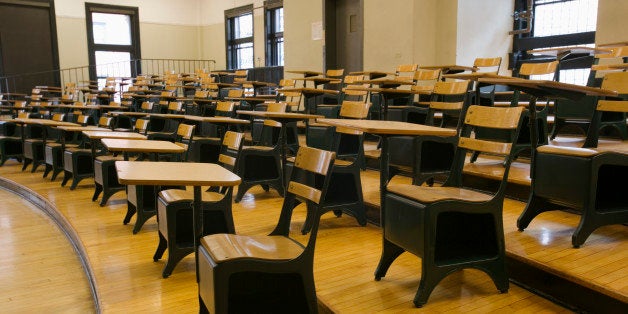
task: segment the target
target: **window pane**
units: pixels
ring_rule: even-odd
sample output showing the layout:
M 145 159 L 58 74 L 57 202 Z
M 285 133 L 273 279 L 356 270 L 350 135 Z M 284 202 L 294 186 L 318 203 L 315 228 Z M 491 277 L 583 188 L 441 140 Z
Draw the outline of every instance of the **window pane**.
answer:
M 131 58 L 131 54 L 128 52 L 100 51 L 95 52 L 97 78 L 98 76 L 99 78 L 106 77 L 131 77 L 131 67 L 130 62 Z
M 253 68 L 253 43 L 244 43 L 236 46 L 236 54 L 237 64 L 236 68 L 242 69 L 245 68 Z
M 283 16 L 283 8 L 280 8 L 275 10 L 275 15 L 274 13 L 275 21 L 274 23 L 275 27 L 274 32 L 282 32 L 284 31 Z
M 117 14 L 97 13 L 93 12 L 92 16 L 94 43 L 97 44 L 124 45 L 131 45 L 131 38 L 130 15 Z
M 253 35 L 253 31 L 252 14 L 249 14 L 245 15 L 239 16 L 235 18 L 235 39 L 245 38 L 248 37 L 252 37 Z
M 284 42 L 283 37 L 282 37 L 277 44 L 277 52 L 278 66 L 283 66 L 284 64 Z
M 592 31 L 596 31 L 597 14 L 598 0 L 572 0 L 574 1 L 554 2 L 549 2 L 549 4 L 543 4 L 537 1 L 534 14 L 534 36 L 536 37 L 575 33 Z

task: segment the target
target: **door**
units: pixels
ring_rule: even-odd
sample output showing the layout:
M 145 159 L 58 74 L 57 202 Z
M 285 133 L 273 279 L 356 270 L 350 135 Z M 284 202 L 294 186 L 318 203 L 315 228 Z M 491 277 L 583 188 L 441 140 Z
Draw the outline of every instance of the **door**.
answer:
M 363 70 L 363 0 L 326 0 L 325 5 L 325 34 L 326 38 L 325 55 L 325 69 L 345 69 L 345 73 Z
M 10 78 L 0 81 L 0 92 L 14 92 L 30 94 L 32 88 L 38 85 L 60 86 L 59 74 L 54 70 L 58 69 L 58 56 L 53 5 L 46 1 L 6 1 L 0 0 L 0 76 L 6 76 Z

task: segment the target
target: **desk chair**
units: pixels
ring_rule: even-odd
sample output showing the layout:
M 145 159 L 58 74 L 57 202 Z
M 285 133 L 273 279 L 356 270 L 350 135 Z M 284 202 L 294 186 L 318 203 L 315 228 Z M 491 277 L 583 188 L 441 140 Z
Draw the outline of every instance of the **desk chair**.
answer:
M 501 66 L 502 58 L 500 57 L 496 57 L 492 58 L 475 58 L 473 66 L 477 68 L 477 72 L 488 72 L 498 74 Z M 491 106 L 494 104 L 495 90 L 495 85 L 484 86 L 478 82 L 474 82 L 474 86 L 470 89 L 474 91 L 478 89 L 480 90 L 479 96 L 480 94 L 479 105 L 485 105 Z M 471 93 L 470 103 L 474 104 L 476 103 L 475 98 L 478 95 L 475 93 Z
M 619 99 L 615 99 L 599 100 L 591 122 L 591 126 L 587 133 L 587 137 L 585 141 L 584 147 L 597 147 L 599 138 L 599 135 L 603 125 L 609 122 L 608 120 L 604 120 L 608 113 L 614 113 L 618 114 L 623 122 L 622 127 L 616 126 L 620 134 L 622 140 L 624 140 L 628 134 L 626 134 L 626 111 L 626 106 L 628 94 L 628 72 L 608 73 L 603 79 L 601 88 L 611 90 L 617 91 L 619 95 Z
M 169 277 L 178 262 L 190 253 L 194 252 L 192 222 L 192 212 L 193 190 L 166 189 L 158 193 L 157 208 L 159 235 L 159 243 L 153 258 L 155 262 L 160 259 L 167 248 L 168 252 L 168 259 L 162 273 L 163 278 Z M 202 193 L 203 223 L 204 234 L 225 233 L 236 233 L 232 215 L 232 196 L 233 186 L 217 191 L 207 191 Z M 218 162 L 228 170 L 233 170 L 236 164 L 243 137 L 243 133 L 229 131 L 224 135 L 222 151 Z
M 514 77 L 530 78 L 530 76 L 543 75 L 549 76 L 552 81 L 555 77 L 558 66 L 558 61 L 550 61 L 552 62 L 530 63 L 523 63 Z M 529 150 L 532 144 L 530 141 L 529 118 L 530 114 L 528 110 L 524 110 L 523 116 L 524 122 L 523 129 L 518 133 L 518 137 L 515 142 L 513 148 L 515 158 L 521 154 L 524 150 Z M 538 143 L 536 145 L 547 145 L 549 136 L 548 131 L 547 115 L 549 110 L 547 101 L 542 109 L 537 111 Z M 503 141 L 508 141 L 513 134 L 506 130 L 496 130 L 486 131 L 482 129 L 477 129 L 478 136 L 482 138 L 499 139 Z M 514 91 L 511 106 L 520 106 L 519 102 L 521 91 Z M 479 153 L 475 152 L 470 159 L 473 163 L 477 158 Z
M 100 195 L 100 193 L 104 193 L 99 204 L 101 207 L 105 206 L 110 197 L 116 193 L 125 190 L 126 186 L 119 183 L 115 166 L 115 161 L 122 160 L 124 159 L 119 156 L 110 156 L 106 155 L 102 156 L 97 156 L 94 160 L 94 174 L 95 190 L 91 201 L 96 201 Z M 148 120 L 144 119 L 137 119 L 133 131 L 144 135 L 148 125 Z
M 273 120 L 265 119 L 260 133 L 260 140 L 255 146 L 243 146 L 238 157 L 238 162 L 234 171 L 242 178 L 234 201 L 238 203 L 249 189 L 256 185 L 261 185 L 265 191 L 269 191 L 270 187 L 274 188 L 282 197 L 284 194 L 284 187 L 281 150 L 281 132 L 282 124 Z
M 575 211 L 582 216 L 572 235 L 571 240 L 573 248 L 579 248 L 597 228 L 608 225 L 628 223 L 628 204 L 625 197 L 625 186 L 616 182 L 616 178 L 622 178 L 628 175 L 628 156 L 624 149 L 577 148 L 546 145 L 538 147 L 535 159 L 534 176 L 531 195 L 525 208 L 517 220 L 517 226 L 520 231 L 526 229 L 535 217 L 543 212 L 555 210 L 566 210 Z M 614 105 L 601 103 L 601 107 L 614 107 L 618 110 L 621 106 L 624 112 L 628 111 L 628 107 L 625 101 Z
M 390 148 L 390 167 L 389 172 L 391 177 L 401 172 L 412 173 L 413 183 L 419 185 L 424 182 L 431 186 L 436 176 L 449 174 L 454 158 L 457 141 L 457 137 L 422 136 L 418 137 L 397 136 L 389 138 Z M 466 110 L 469 81 L 438 81 L 434 86 L 428 108 L 416 108 L 415 113 L 424 115 L 422 121 L 416 121 L 428 125 L 435 125 L 434 117 L 438 111 L 442 116 L 440 127 L 448 126 L 447 121 L 456 118 L 457 123 L 456 128 L 459 132 L 462 123 L 461 119 Z
M 278 306 L 284 311 L 292 313 L 316 313 L 318 307 L 313 272 L 313 257 L 321 210 L 318 204 L 326 197 L 330 170 L 334 157 L 334 153 L 300 146 L 296 159 L 295 166 L 283 204 L 279 220 L 275 229 L 269 236 L 248 236 L 222 233 L 204 236 L 198 249 L 199 299 L 202 313 L 255 312 L 273 312 L 278 310 Z M 305 246 L 289 237 L 289 232 L 293 209 L 300 203 L 307 203 L 309 209 L 316 211 L 309 238 Z
M 47 140 L 58 141 L 59 132 L 55 128 L 47 126 L 35 126 L 31 125 L 30 130 L 26 132 L 31 134 L 30 138 L 25 138 L 24 143 L 24 157 L 23 170 L 31 163 L 33 164 L 31 172 L 35 172 L 39 165 L 45 164 L 45 145 Z M 60 113 L 56 113 L 52 116 L 51 120 L 59 122 L 64 120 L 65 115 Z M 33 137 L 32 133 L 40 133 L 41 137 Z M 36 131 L 34 128 L 40 129 Z
M 3 131 L 2 136 L 0 136 L 0 166 L 2 166 L 7 160 L 11 159 L 15 159 L 19 162 L 21 162 L 23 158 L 23 147 L 22 128 L 16 124 L 12 122 L 5 122 L 0 125 Z
M 218 161 L 218 157 L 220 153 L 222 144 L 223 136 L 227 130 L 225 128 L 209 122 L 201 122 L 198 133 L 194 138 L 191 144 L 190 151 L 190 160 L 194 162 L 208 162 L 213 163 Z M 233 117 L 235 114 L 236 102 L 220 101 L 216 105 L 215 110 L 212 116 L 227 117 Z
M 523 108 L 519 107 L 502 108 L 479 106 L 470 106 L 465 116 L 456 151 L 451 173 L 443 186 L 430 187 L 390 182 L 385 195 L 385 209 L 382 213 L 383 241 L 383 249 L 379 264 L 375 272 L 375 281 L 381 280 L 395 259 L 404 252 L 408 252 L 421 258 L 421 279 L 414 300 L 414 306 L 421 307 L 426 303 L 432 291 L 442 279 L 454 272 L 467 268 L 475 268 L 487 272 L 501 293 L 508 291 L 509 281 L 506 269 L 504 235 L 502 221 L 502 213 L 508 174 L 513 157 L 512 145 L 513 141 L 507 143 L 473 138 L 471 133 L 476 127 L 508 129 L 516 131 L 520 129 Z M 489 193 L 465 188 L 462 184 L 463 169 L 467 152 L 476 150 L 506 156 L 506 166 L 497 191 Z
M 141 229 L 145 222 L 157 213 L 156 208 L 156 194 L 159 192 L 156 186 L 149 186 L 127 185 L 127 212 L 123 220 L 124 225 L 128 224 L 133 216 L 136 215 L 136 220 L 133 229 L 133 234 L 137 234 Z M 177 131 L 177 136 L 175 143 L 184 147 L 189 147 L 189 142 L 193 135 L 195 126 L 193 125 L 180 124 Z M 189 152 L 187 150 L 179 157 L 172 157 L 171 160 L 185 162 Z M 157 156 L 153 159 L 158 160 L 161 156 Z
M 589 96 L 585 96 L 580 99 L 576 100 L 563 99 L 554 101 L 554 121 L 550 139 L 554 139 L 562 129 L 568 126 L 577 126 L 585 135 L 589 133 L 589 128 L 597 106 L 597 97 Z M 606 60 L 617 60 L 621 63 L 623 59 L 628 57 L 628 46 L 622 47 L 614 47 L 612 53 L 606 54 L 595 55 L 593 63 L 587 82 L 587 86 L 600 87 L 606 74 L 621 71 L 616 69 L 609 68 L 606 64 L 598 64 Z M 623 140 L 628 139 L 628 130 L 626 126 L 626 115 L 622 112 L 604 112 L 596 127 L 600 131 L 609 127 L 615 130 Z
M 80 181 L 86 178 L 94 177 L 94 159 L 103 152 L 96 152 L 96 156 L 92 155 L 96 149 L 92 150 L 90 146 L 91 145 L 88 140 L 84 140 L 82 146 L 66 148 L 64 152 L 63 162 L 64 170 L 64 177 L 61 186 L 65 186 L 69 179 L 72 178 L 72 183 L 69 190 L 74 190 Z M 102 116 L 99 120 L 98 126 L 104 128 L 111 128 L 111 124 L 114 118 L 110 117 L 106 117 Z
M 327 135 L 333 139 L 331 148 L 336 154 L 332 169 L 330 182 L 327 195 L 320 204 L 322 208 L 333 211 L 337 218 L 344 212 L 356 218 L 360 226 L 366 226 L 366 212 L 363 199 L 361 176 L 361 170 L 365 169 L 364 149 L 363 145 L 364 137 L 363 132 L 351 129 L 338 127 L 326 127 L 314 124 L 311 128 L 326 128 Z M 344 101 L 340 113 L 343 118 L 352 119 L 362 119 L 367 118 L 370 104 L 366 103 Z M 314 219 L 313 211 L 308 211 L 308 216 L 301 230 L 304 235 L 308 232 Z M 287 167 L 286 172 L 290 172 L 293 166 L 291 162 Z
M 63 161 L 65 148 L 75 148 L 79 146 L 81 142 L 81 136 L 80 132 L 59 132 L 61 133 L 56 141 L 52 142 L 47 142 L 44 148 L 45 162 L 45 168 L 43 176 L 45 178 L 52 171 L 51 181 L 55 180 L 59 173 L 64 171 Z M 82 115 L 78 115 L 77 118 L 77 122 L 81 124 L 86 124 L 91 117 Z

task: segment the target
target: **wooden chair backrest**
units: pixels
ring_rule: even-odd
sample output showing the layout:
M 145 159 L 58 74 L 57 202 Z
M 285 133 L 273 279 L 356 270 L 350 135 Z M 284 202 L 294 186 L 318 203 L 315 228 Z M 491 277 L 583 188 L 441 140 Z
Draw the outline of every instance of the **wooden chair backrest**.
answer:
M 367 118 L 369 111 L 370 103 L 366 103 L 361 101 L 348 101 L 346 100 L 342 102 L 339 114 L 339 116 L 344 118 L 359 119 L 363 119 Z
M 168 104 L 168 110 L 171 111 L 177 111 L 177 112 L 182 110 L 183 104 L 182 102 L 178 101 L 170 101 Z
M 190 125 L 182 123 L 180 123 L 177 130 L 177 135 L 182 139 L 188 140 L 192 138 L 195 126 L 196 125 Z
M 301 146 L 297 152 L 294 164 L 294 167 L 325 176 L 330 169 L 330 166 L 335 158 L 335 153 L 329 151 L 321 150 L 305 146 Z M 306 185 L 298 182 L 290 181 L 288 184 L 288 192 L 289 192 L 299 197 L 304 198 L 318 204 L 320 203 L 322 194 L 321 190 L 315 187 Z
M 440 81 L 435 83 L 433 91 L 433 95 L 440 95 L 438 96 L 447 95 L 463 95 L 467 93 L 469 85 L 469 81 L 465 80 L 460 81 Z M 430 108 L 440 110 L 461 110 L 464 104 L 464 100 L 456 102 L 434 101 L 430 101 Z
M 243 95 L 243 90 L 241 89 L 230 89 L 229 88 L 227 97 L 242 97 Z
M 343 76 L 344 74 L 344 69 L 328 69 L 325 74 L 326 77 L 338 78 Z
M 227 112 L 233 112 L 235 108 L 236 104 L 235 102 L 223 101 L 219 101 L 216 106 L 216 111 Z
M 266 109 L 267 112 L 286 112 L 287 104 L 285 103 L 280 103 L 272 102 L 270 103 L 266 103 L 267 106 Z
M 602 82 L 601 88 L 615 91 L 621 94 L 628 94 L 628 72 L 615 72 L 606 74 Z
M 147 119 L 137 119 L 135 123 L 134 130 L 139 133 L 144 134 L 145 134 L 148 128 L 149 120 Z
M 17 118 L 24 119 L 29 118 L 30 113 L 28 112 L 19 112 L 17 116 Z
M 441 73 L 440 69 L 433 70 L 427 69 L 419 69 L 414 72 L 413 79 L 415 82 L 422 81 L 434 81 L 434 82 L 439 79 Z
M 491 68 L 495 67 L 498 68 L 494 71 L 498 71 L 501 64 L 502 58 L 500 57 L 496 57 L 492 58 L 475 58 L 473 66 L 479 68 Z
M 196 90 L 194 96 L 196 98 L 208 98 L 209 94 L 209 91 L 203 90 Z
M 292 79 L 281 79 L 279 83 L 279 87 L 294 87 L 296 83 L 296 80 Z
M 114 101 L 110 101 L 108 105 L 111 106 L 121 107 L 121 103 L 119 102 Z
M 231 131 L 227 131 L 223 137 L 222 146 L 226 147 L 229 150 L 235 151 L 239 151 L 244 137 L 244 133 L 242 133 Z M 229 156 L 221 152 L 218 157 L 218 160 L 221 164 L 230 166 L 231 167 L 235 167 L 236 162 L 238 157 Z
M 107 128 L 110 127 L 113 119 L 112 117 L 107 117 L 103 116 L 99 118 L 98 125 L 99 127 L 103 127 Z
M 151 111 L 153 108 L 153 102 L 146 101 L 142 102 L 140 109 L 147 111 Z
M 16 101 L 13 106 L 17 108 L 25 108 L 27 106 L 27 102 L 25 101 Z
M 532 75 L 555 74 L 558 65 L 558 61 L 550 61 L 552 62 L 532 63 L 525 63 L 521 64 L 519 71 L 519 75 L 528 76 Z
M 602 82 L 601 88 L 606 89 L 613 90 L 617 92 L 621 95 L 628 95 L 628 72 L 615 72 L 606 74 Z M 628 112 L 628 101 L 624 100 L 606 100 L 602 99 L 604 100 L 599 100 L 596 107 L 598 111 L 623 112 Z
M 51 120 L 61 122 L 65 118 L 65 114 L 61 113 L 56 113 L 52 116 Z
M 521 115 L 524 109 L 523 107 L 500 107 L 480 106 L 474 105 L 469 107 L 465 116 L 464 121 L 465 125 L 483 128 L 488 128 L 506 130 L 514 130 L 518 128 Z M 458 146 L 470 150 L 500 155 L 509 155 L 512 147 L 512 143 L 507 143 L 485 139 L 477 139 L 460 135 Z
M 89 120 L 90 117 L 86 115 L 82 115 L 82 114 L 77 117 L 77 123 L 85 125 L 86 124 L 90 121 Z
M 417 71 L 418 67 L 418 64 L 402 64 L 404 65 L 399 65 L 397 66 L 395 71 L 397 75 L 401 73 L 413 72 Z

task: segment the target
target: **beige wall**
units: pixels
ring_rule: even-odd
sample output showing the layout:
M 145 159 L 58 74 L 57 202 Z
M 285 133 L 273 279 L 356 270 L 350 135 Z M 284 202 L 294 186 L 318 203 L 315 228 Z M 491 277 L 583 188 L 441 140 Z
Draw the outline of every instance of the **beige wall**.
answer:
M 628 9 L 628 1 L 624 0 L 599 0 L 598 5 L 598 12 L 596 38 L 596 43 L 600 44 L 620 42 L 628 42 L 628 21 L 627 17 Z
M 391 71 L 399 64 L 416 63 L 421 65 L 438 64 L 472 64 L 474 57 L 502 56 L 504 61 L 502 69 L 506 68 L 507 53 L 510 49 L 512 37 L 506 33 L 512 28 L 512 0 L 364 0 L 364 69 Z M 199 58 L 216 60 L 215 69 L 224 69 L 226 65 L 224 35 L 224 10 L 253 3 L 254 7 L 255 65 L 263 65 L 265 61 L 262 0 L 188 0 L 184 2 L 165 0 L 137 1 L 131 0 L 93 0 L 93 2 L 140 7 L 142 58 Z M 284 0 L 285 22 L 285 70 L 323 70 L 324 40 L 312 40 L 312 23 L 323 21 L 323 0 L 300 1 L 296 0 Z M 59 43 L 60 65 L 64 68 L 88 64 L 84 10 L 84 1 L 70 0 L 55 0 Z M 597 43 L 628 41 L 628 22 L 624 17 L 628 9 L 628 0 L 599 0 Z
M 500 72 L 505 73 L 507 68 L 508 53 L 512 47 L 512 35 L 508 35 L 508 31 L 512 29 L 513 21 L 512 14 L 514 7 L 514 1 L 492 0 L 475 1 L 473 0 L 459 0 L 458 5 L 456 57 L 454 61 L 456 64 L 465 65 L 472 65 L 476 57 L 502 57 L 502 65 Z
M 142 58 L 183 59 L 200 59 L 202 55 L 200 36 L 200 0 L 186 0 L 187 5 L 182 5 L 180 1 L 158 0 L 144 1 L 122 0 L 99 0 L 87 1 L 65 0 L 55 0 L 60 68 L 67 68 L 88 65 L 88 55 L 85 12 L 85 2 L 139 7 L 141 52 Z
M 364 60 L 363 65 L 365 70 L 369 70 L 394 71 L 395 67 L 400 64 L 405 64 L 414 63 L 414 45 L 415 39 L 413 26 L 414 0 L 398 0 L 394 1 L 382 0 L 364 0 Z
M 323 13 L 322 0 L 304 1 L 284 0 L 284 42 L 285 48 L 284 67 L 286 71 L 293 70 L 306 70 L 323 71 L 323 54 L 324 40 L 312 40 L 312 23 L 323 21 Z M 286 77 L 291 77 L 291 73 L 286 73 Z

